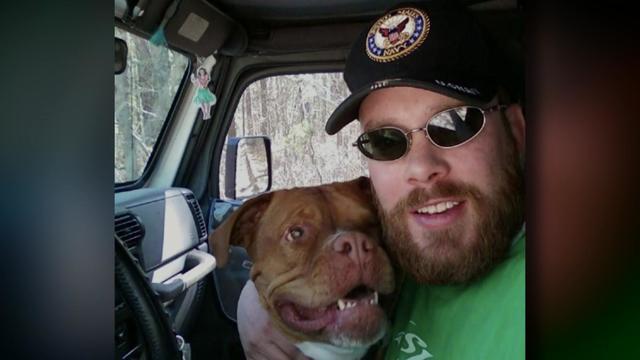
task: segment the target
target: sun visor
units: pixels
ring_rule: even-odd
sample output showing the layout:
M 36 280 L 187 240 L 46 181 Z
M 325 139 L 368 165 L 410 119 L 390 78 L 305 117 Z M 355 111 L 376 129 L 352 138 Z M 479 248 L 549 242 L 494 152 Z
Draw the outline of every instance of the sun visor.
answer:
M 181 0 L 176 13 L 169 21 L 165 30 L 166 39 L 171 45 L 202 56 L 208 56 L 217 51 L 222 54 L 232 56 L 241 54 L 247 46 L 247 36 L 245 31 L 238 23 L 210 4 L 201 0 Z
M 248 41 L 246 32 L 241 25 L 218 9 L 204 0 L 169 0 L 147 1 L 141 0 L 135 8 L 130 10 L 133 15 L 128 23 L 147 33 L 152 34 L 164 23 L 164 36 L 167 42 L 172 46 L 203 57 L 216 53 L 233 56 L 242 54 L 247 47 Z M 168 16 L 168 21 L 162 21 Z

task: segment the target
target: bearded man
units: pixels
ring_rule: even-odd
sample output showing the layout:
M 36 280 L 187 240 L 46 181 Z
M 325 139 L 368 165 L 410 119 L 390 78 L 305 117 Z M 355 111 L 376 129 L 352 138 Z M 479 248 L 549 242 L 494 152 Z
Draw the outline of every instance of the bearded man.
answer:
M 354 44 L 347 60 L 344 77 L 352 93 L 333 113 L 326 125 L 327 133 L 334 134 L 353 120 L 359 120 L 362 133 L 354 144 L 367 158 L 370 178 L 384 232 L 385 247 L 397 265 L 408 275 L 401 284 L 391 329 L 382 348 L 387 359 L 521 359 L 525 357 L 525 256 L 523 160 L 525 140 L 525 124 L 521 105 L 510 100 L 506 85 L 500 82 L 491 47 L 478 24 L 466 10 L 453 6 L 430 6 L 408 4 L 396 6 L 375 22 Z M 260 308 L 253 284 L 249 282 L 241 295 L 238 314 L 240 336 L 248 358 L 290 359 L 303 357 L 295 347 L 268 325 L 268 320 Z M 392 33 L 402 40 L 393 42 L 386 38 Z

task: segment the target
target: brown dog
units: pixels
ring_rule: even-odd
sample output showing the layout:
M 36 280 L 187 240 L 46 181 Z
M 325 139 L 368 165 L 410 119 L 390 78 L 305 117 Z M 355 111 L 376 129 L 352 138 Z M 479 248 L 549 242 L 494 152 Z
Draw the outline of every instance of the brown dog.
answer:
M 226 265 L 229 245 L 237 245 L 245 247 L 254 264 L 251 270 L 251 278 L 254 282 L 263 305 L 270 314 L 274 323 L 295 342 L 306 355 L 316 359 L 356 359 L 361 357 L 370 345 L 382 338 L 387 326 L 386 316 L 378 303 L 378 293 L 390 294 L 394 287 L 393 270 L 386 254 L 379 245 L 381 232 L 373 203 L 368 177 L 361 177 L 352 181 L 318 186 L 276 191 L 248 200 L 217 228 L 210 236 L 209 241 L 220 266 Z

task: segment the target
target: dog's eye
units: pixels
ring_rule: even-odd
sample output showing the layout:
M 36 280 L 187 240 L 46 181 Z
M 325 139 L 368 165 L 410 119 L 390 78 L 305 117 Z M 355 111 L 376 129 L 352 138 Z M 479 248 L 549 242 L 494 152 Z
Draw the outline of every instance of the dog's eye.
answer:
M 292 241 L 301 237 L 304 235 L 304 231 L 302 228 L 298 227 L 291 227 L 288 231 L 286 238 L 288 241 Z

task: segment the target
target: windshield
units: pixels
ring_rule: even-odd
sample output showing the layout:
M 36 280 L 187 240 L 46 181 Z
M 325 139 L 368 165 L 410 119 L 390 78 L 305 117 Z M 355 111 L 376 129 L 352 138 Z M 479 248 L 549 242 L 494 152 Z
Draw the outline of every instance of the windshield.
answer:
M 166 48 L 155 46 L 147 40 L 115 27 L 115 36 L 126 41 L 128 48 L 127 66 L 124 72 L 115 76 L 114 116 L 115 130 L 115 184 L 134 181 L 140 178 L 145 170 L 168 115 L 175 97 L 180 87 L 190 61 L 186 56 Z

